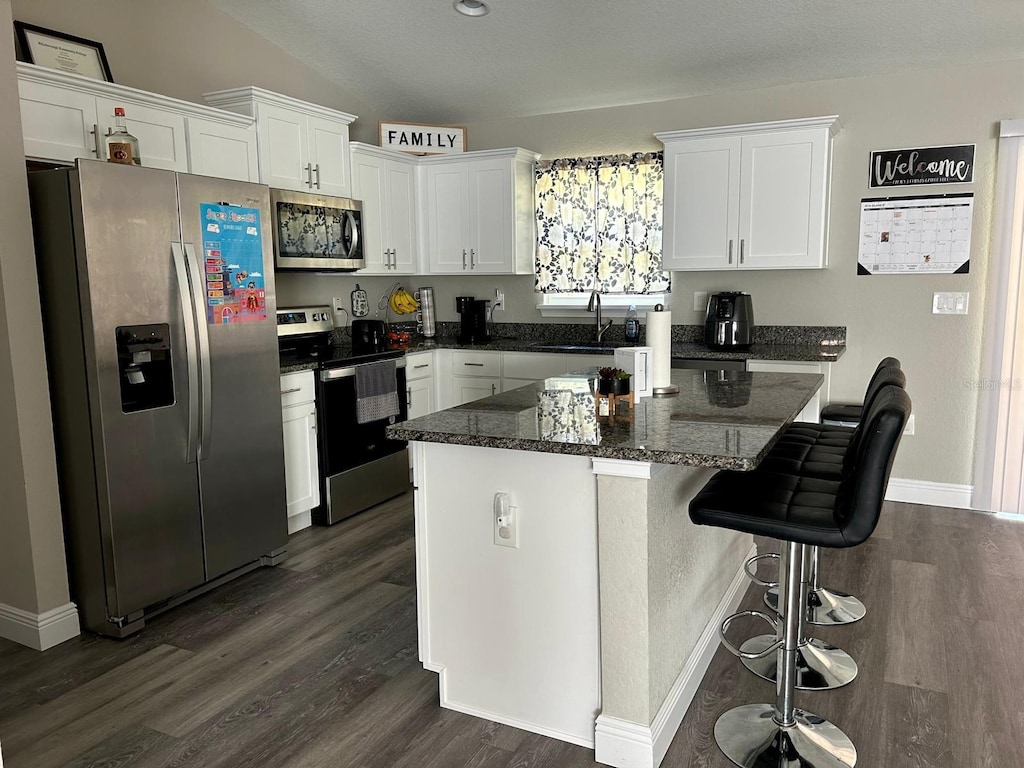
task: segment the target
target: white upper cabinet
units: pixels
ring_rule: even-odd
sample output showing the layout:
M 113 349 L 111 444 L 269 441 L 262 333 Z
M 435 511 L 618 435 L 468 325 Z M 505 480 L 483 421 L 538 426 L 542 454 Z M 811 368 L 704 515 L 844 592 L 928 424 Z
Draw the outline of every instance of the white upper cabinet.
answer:
M 426 265 L 430 274 L 532 274 L 535 245 L 534 166 L 540 156 L 522 149 L 514 148 L 421 158 L 422 176 L 420 209 L 424 219 L 422 231 Z
M 353 197 L 362 202 L 363 248 L 366 264 L 360 274 L 415 274 L 419 268 L 417 226 L 416 164 L 412 157 L 370 145 L 352 143 Z
M 343 197 L 352 197 L 348 126 L 355 116 L 254 87 L 246 87 L 204 94 L 207 102 L 216 107 L 248 115 L 256 120 L 257 131 L 260 181 L 272 187 Z
M 114 84 L 20 63 L 17 67 L 25 153 L 30 158 L 49 162 L 72 163 L 79 158 L 102 158 L 102 138 L 114 127 L 114 107 L 125 107 L 127 130 L 139 139 L 142 166 L 250 181 L 256 181 L 256 138 L 251 119 L 220 110 Z
M 823 268 L 827 263 L 827 233 L 832 139 L 837 131 L 837 116 L 681 131 L 655 134 L 665 145 L 665 205 L 663 261 L 666 270 L 701 270 Z

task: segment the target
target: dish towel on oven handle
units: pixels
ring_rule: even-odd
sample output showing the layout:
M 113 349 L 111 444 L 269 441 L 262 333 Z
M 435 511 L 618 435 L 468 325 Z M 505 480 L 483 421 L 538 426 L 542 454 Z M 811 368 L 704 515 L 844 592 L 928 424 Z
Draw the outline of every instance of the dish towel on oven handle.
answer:
M 394 359 L 376 362 L 360 364 L 355 367 L 355 376 L 357 423 L 362 424 L 383 420 L 400 414 L 399 396 L 397 389 L 396 365 Z

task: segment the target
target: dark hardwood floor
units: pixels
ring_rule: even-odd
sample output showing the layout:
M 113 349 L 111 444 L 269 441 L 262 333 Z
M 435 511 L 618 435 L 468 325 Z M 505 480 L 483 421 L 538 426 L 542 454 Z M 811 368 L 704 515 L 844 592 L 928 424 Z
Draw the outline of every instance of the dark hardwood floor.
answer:
M 41 654 L 0 639 L 0 743 L 7 768 L 122 766 L 441 768 L 595 767 L 591 751 L 437 707 L 437 678 L 417 662 L 412 501 L 406 496 L 329 529 L 313 528 L 292 537 L 289 560 L 277 568 L 263 568 L 151 621 L 140 634 L 123 642 L 85 635 Z M 868 604 L 868 616 L 859 624 L 814 632 L 855 655 L 860 675 L 848 688 L 826 693 L 798 693 L 797 704 L 834 721 L 855 741 L 863 768 L 1007 768 L 1024 765 L 1024 616 L 1024 526 L 974 513 L 888 503 L 878 531 L 864 546 L 824 554 L 825 584 L 855 592 Z M 713 725 L 720 712 L 740 704 L 771 700 L 773 691 L 720 648 L 663 763 L 666 768 L 730 766 L 714 745 Z M 752 587 L 745 604 L 758 606 L 760 596 Z

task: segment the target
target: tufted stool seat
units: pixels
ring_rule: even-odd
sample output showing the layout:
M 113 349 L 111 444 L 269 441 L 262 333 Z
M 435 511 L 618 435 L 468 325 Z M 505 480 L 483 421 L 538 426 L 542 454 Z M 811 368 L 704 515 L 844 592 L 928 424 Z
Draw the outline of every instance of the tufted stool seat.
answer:
M 760 469 L 749 472 L 718 472 L 690 502 L 689 511 L 692 522 L 776 538 L 785 542 L 780 571 L 780 593 L 785 598 L 779 620 L 757 611 L 743 611 L 727 618 L 721 628 L 723 645 L 738 656 L 750 658 L 777 655 L 776 696 L 774 705 L 760 704 L 742 706 L 724 713 L 715 724 L 715 738 L 721 750 L 738 766 L 800 766 L 804 768 L 850 768 L 856 764 L 856 748 L 836 725 L 795 707 L 797 659 L 803 628 L 807 589 L 808 547 L 813 546 L 844 548 L 864 543 L 877 525 L 891 468 L 912 404 L 901 386 L 882 386 L 865 410 L 859 434 L 844 453 L 839 479 L 826 479 Z M 756 653 L 735 648 L 724 636 L 731 621 L 742 615 L 755 615 L 776 627 L 775 642 Z

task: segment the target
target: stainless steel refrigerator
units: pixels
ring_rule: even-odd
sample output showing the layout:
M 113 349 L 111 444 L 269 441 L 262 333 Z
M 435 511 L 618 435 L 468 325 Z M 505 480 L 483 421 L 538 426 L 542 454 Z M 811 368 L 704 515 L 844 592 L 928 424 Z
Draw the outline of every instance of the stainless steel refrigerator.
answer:
M 85 628 L 121 637 L 141 629 L 148 617 L 257 566 L 277 562 L 287 541 L 284 467 L 269 192 L 259 185 L 95 161 L 80 161 L 76 168 L 29 174 L 66 540 L 73 592 Z

